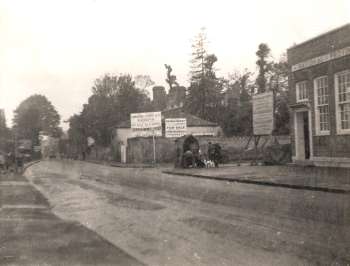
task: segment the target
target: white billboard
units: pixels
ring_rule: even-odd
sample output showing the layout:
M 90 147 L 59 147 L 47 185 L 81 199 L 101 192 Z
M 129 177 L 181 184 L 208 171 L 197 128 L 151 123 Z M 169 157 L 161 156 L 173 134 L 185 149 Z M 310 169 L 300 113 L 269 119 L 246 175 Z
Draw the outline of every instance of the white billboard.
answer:
M 186 118 L 167 118 L 169 119 L 165 119 L 165 134 L 166 138 L 178 138 L 183 136 L 186 135 L 187 129 L 187 125 Z
M 144 113 L 134 113 L 130 114 L 131 124 L 131 126 L 133 137 L 141 137 L 158 136 L 162 136 L 161 116 L 161 112 L 146 112 Z
M 263 93 L 253 96 L 253 129 L 254 135 L 268 135 L 272 134 L 273 128 L 273 108 L 274 110 L 273 103 L 273 92 L 265 92 L 267 93 Z

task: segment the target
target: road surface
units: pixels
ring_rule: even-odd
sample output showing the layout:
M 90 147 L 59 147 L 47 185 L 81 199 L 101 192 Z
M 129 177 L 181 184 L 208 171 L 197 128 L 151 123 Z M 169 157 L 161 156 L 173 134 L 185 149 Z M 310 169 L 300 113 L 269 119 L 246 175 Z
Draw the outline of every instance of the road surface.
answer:
M 137 169 L 117 168 L 84 162 L 55 160 L 41 162 L 30 167 L 25 174 L 30 181 L 48 200 L 53 212 L 59 217 L 64 220 L 77 222 L 96 233 L 114 245 L 147 265 L 350 265 L 350 195 L 288 189 L 255 185 L 234 183 L 162 174 L 160 169 Z

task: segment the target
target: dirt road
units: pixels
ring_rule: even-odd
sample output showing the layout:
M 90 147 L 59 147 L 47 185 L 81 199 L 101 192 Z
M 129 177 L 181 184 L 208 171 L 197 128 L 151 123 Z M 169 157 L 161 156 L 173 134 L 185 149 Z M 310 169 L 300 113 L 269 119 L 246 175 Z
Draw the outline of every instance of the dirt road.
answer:
M 107 241 L 91 230 L 82 225 L 77 222 L 64 220 L 59 218 L 51 212 L 49 203 L 38 191 L 33 188 L 23 176 L 12 174 L 0 175 L 0 265 L 19 266 L 51 266 L 72 265 L 76 266 L 81 265 L 128 265 L 139 266 L 144 265 L 136 259 Z
M 125 169 L 80 162 L 64 161 L 44 161 L 29 168 L 25 173 L 27 177 L 47 198 L 52 207 L 52 211 L 62 219 L 76 221 L 90 229 L 139 260 L 148 265 L 332 265 L 350 265 L 350 212 L 349 208 L 350 196 L 322 192 L 302 191 L 253 185 L 232 183 L 161 174 L 161 169 Z

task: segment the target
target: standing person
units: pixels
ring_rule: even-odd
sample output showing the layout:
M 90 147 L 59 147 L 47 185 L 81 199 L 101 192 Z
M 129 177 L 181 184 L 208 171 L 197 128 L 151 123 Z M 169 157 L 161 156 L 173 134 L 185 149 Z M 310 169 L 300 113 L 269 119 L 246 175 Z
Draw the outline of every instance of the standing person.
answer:
M 179 143 L 178 139 L 176 139 L 175 142 L 175 168 L 178 168 L 183 166 L 182 153 L 182 149 L 180 144 Z
M 195 167 L 195 162 L 193 154 L 191 150 L 188 150 L 184 153 L 183 158 L 184 164 L 184 168 Z
M 10 151 L 7 155 L 6 162 L 6 169 L 7 171 L 11 169 L 9 168 L 12 168 L 15 163 L 15 157 L 13 153 L 11 152 Z M 12 169 L 13 171 L 15 170 L 13 169 Z
M 214 162 L 214 157 L 215 153 L 214 146 L 210 141 L 208 144 L 208 159 L 213 162 Z
M 23 154 L 19 152 L 16 157 L 17 168 L 21 170 L 22 172 L 24 165 L 24 158 Z
M 221 147 L 217 142 L 214 147 L 214 163 L 215 167 L 219 167 L 219 162 L 221 159 Z
M 4 155 L 0 152 L 0 165 L 1 169 L 0 170 L 6 171 L 6 163 L 7 165 L 6 160 L 6 156 Z

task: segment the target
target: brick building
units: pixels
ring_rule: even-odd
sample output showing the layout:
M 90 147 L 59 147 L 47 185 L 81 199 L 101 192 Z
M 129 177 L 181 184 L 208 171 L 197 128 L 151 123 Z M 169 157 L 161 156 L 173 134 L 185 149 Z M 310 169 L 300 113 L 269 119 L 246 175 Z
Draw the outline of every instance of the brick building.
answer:
M 289 48 L 287 52 L 290 69 L 289 79 L 290 93 L 291 120 L 292 126 L 293 160 L 297 163 L 303 163 L 324 166 L 331 166 L 350 167 L 350 24 L 348 24 Z

